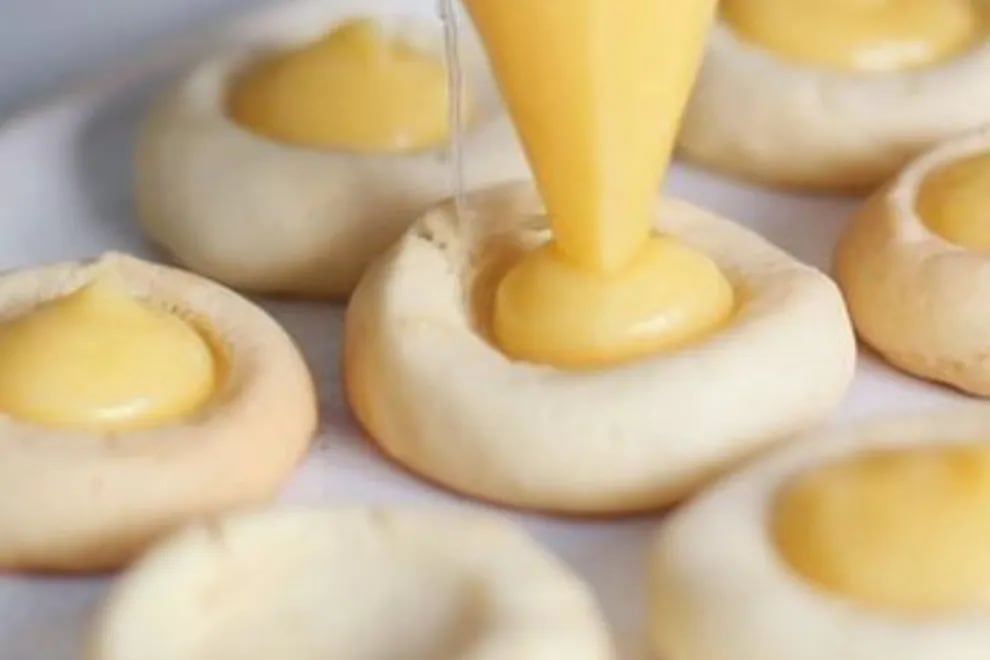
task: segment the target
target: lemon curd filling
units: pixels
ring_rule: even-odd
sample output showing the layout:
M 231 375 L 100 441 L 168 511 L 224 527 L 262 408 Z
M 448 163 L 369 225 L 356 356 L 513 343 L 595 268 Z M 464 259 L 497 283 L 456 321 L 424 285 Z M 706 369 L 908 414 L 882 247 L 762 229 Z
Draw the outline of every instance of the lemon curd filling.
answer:
M 725 19 L 741 36 L 786 58 L 808 64 L 843 70 L 866 72 L 889 72 L 931 65 L 950 59 L 986 37 L 986 11 L 977 0 L 723 0 L 721 11 Z
M 307 146 L 365 152 L 405 152 L 435 147 L 445 143 L 449 135 L 447 73 L 443 58 L 386 35 L 372 20 L 356 20 L 345 24 L 318 41 L 301 49 L 279 55 L 250 70 L 235 83 L 229 98 L 229 112 L 236 121 L 256 132 L 273 139 Z
M 870 606 L 906 612 L 931 612 L 988 603 L 990 596 L 990 448 L 963 446 L 948 448 L 918 448 L 874 452 L 816 469 L 788 484 L 777 502 L 772 531 L 782 557 L 802 576 L 822 588 Z
M 215 391 L 217 366 L 208 342 L 192 326 L 176 316 L 136 300 L 112 275 L 103 275 L 70 295 L 47 302 L 19 317 L 0 323 L 0 411 L 17 419 L 51 427 L 96 431 L 119 431 L 151 427 L 180 419 L 201 408 Z
M 503 280 L 496 294 L 495 334 L 507 354 L 526 357 L 537 356 L 541 361 L 569 368 L 598 367 L 649 355 L 663 349 L 673 349 L 692 341 L 722 324 L 733 303 L 733 290 L 714 263 L 705 256 L 668 237 L 651 237 L 632 260 L 620 269 L 604 274 L 574 266 L 552 243 L 520 262 Z
M 701 337 L 723 323 L 732 311 L 732 288 L 712 260 L 684 245 L 652 233 L 658 188 L 668 165 L 681 116 L 697 71 L 715 2 L 707 0 L 583 0 L 533 3 L 529 0 L 465 0 L 483 38 L 499 82 L 533 168 L 555 235 L 551 244 L 523 256 L 496 289 L 493 326 L 494 340 L 505 353 L 518 359 L 564 367 L 594 367 L 630 360 Z
M 932 172 L 921 185 L 916 203 L 917 211 L 926 225 L 934 232 L 954 243 L 967 248 L 983 251 L 990 251 L 990 154 L 980 154 L 946 165 Z

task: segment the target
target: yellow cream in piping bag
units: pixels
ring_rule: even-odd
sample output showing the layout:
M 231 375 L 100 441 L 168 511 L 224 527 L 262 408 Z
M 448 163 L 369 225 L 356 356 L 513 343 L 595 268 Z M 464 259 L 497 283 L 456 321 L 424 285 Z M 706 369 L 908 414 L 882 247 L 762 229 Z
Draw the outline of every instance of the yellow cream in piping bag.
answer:
M 502 350 L 515 358 L 567 367 L 595 367 L 633 359 L 696 339 L 723 324 L 733 307 L 733 289 L 710 258 L 671 239 L 652 234 L 658 189 L 668 165 L 680 120 L 698 68 L 715 0 L 579 0 L 535 2 L 528 0 L 464 0 L 485 43 L 497 77 L 531 163 L 549 215 L 554 237 L 550 244 L 525 256 L 508 274 L 496 291 L 493 333 Z
M 722 11 L 725 18 L 741 36 L 786 58 L 805 63 L 843 70 L 870 72 L 888 72 L 934 64 L 957 55 L 986 37 L 985 8 L 980 6 L 980 0 L 723 0 Z
M 258 133 L 277 140 L 308 146 L 366 152 L 404 152 L 443 145 L 449 137 L 447 74 L 443 59 L 387 35 L 371 20 L 355 20 L 340 27 L 322 39 L 304 48 L 277 56 L 246 72 L 234 86 L 229 99 L 229 110 L 235 120 Z
M 46 426 L 93 431 L 119 431 L 151 427 L 175 421 L 195 412 L 209 400 L 216 386 L 216 364 L 209 344 L 192 326 L 176 316 L 136 300 L 112 274 L 102 274 L 90 284 L 62 298 L 47 302 L 19 317 L 0 323 L 0 412 L 18 419 Z

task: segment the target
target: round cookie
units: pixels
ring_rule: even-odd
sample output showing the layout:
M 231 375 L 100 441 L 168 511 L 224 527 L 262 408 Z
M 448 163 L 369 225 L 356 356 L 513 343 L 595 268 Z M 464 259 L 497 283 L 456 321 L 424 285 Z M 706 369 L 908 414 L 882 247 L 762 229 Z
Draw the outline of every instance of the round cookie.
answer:
M 983 40 L 957 57 L 923 68 L 892 72 L 856 72 L 831 69 L 789 60 L 745 39 L 723 17 L 713 28 L 705 61 L 684 120 L 679 146 L 683 156 L 702 165 L 767 184 L 818 190 L 861 190 L 877 186 L 920 152 L 941 140 L 990 122 L 990 40 Z
M 316 403 L 313 385 L 304 361 L 289 337 L 267 314 L 236 294 L 199 276 L 111 253 L 92 263 L 64 263 L 0 275 L 0 322 L 17 318 L 43 303 L 65 296 L 91 281 L 96 271 L 113 271 L 135 297 L 186 320 L 208 338 L 219 364 L 218 383 L 210 399 L 190 417 L 145 429 L 107 432 L 46 427 L 0 413 L 0 566 L 5 569 L 75 571 L 112 569 L 124 564 L 162 534 L 193 517 L 269 500 L 277 491 L 308 446 L 316 425 Z
M 301 146 L 270 139 L 240 125 L 228 113 L 228 95 L 243 71 L 275 53 L 304 44 L 356 14 L 373 13 L 377 5 L 346 5 L 322 0 L 288 5 L 274 12 L 271 23 L 258 24 L 222 44 L 217 55 L 208 57 L 187 73 L 154 105 L 140 132 L 135 159 L 135 188 L 139 220 L 151 238 L 164 247 L 183 265 L 234 287 L 264 293 L 336 298 L 347 297 L 367 263 L 401 234 L 415 216 L 437 200 L 452 194 L 452 167 L 447 146 L 410 152 L 366 153 Z M 525 176 L 529 171 L 476 39 L 463 38 L 462 65 L 474 113 L 464 133 L 462 145 L 467 185 L 484 185 Z M 375 20 L 388 36 L 444 58 L 444 43 L 440 21 L 414 15 L 403 16 L 392 10 Z
M 892 486 L 892 470 L 923 484 L 946 487 L 938 494 L 952 500 L 976 492 L 986 494 L 990 473 L 987 468 L 990 415 L 984 406 L 971 406 L 935 414 L 877 421 L 820 433 L 732 475 L 666 520 L 657 536 L 650 557 L 650 631 L 654 653 L 666 660 L 874 660 L 881 657 L 902 660 L 977 660 L 985 657 L 990 641 L 986 597 L 967 605 L 929 610 L 907 609 L 875 603 L 822 587 L 796 568 L 775 539 L 781 499 L 799 478 L 816 479 L 814 472 L 859 459 L 884 461 L 872 475 L 883 482 L 857 505 L 861 491 L 853 485 L 837 490 L 830 507 L 821 507 L 808 516 L 816 522 L 834 522 L 851 513 L 851 518 L 877 516 L 877 523 L 866 529 L 853 527 L 859 547 L 888 547 L 877 535 L 878 529 L 899 531 L 898 523 L 886 524 L 882 507 L 870 500 Z M 920 584 L 938 583 L 938 575 L 927 573 L 928 556 L 945 556 L 938 544 L 946 540 L 922 520 L 912 530 L 923 538 L 903 549 L 912 559 L 887 555 L 886 565 L 918 562 L 914 577 Z M 968 466 L 951 456 L 942 464 L 933 452 L 967 446 L 982 456 L 982 465 Z M 918 592 L 917 585 L 880 576 L 872 586 L 895 592 Z M 813 547 L 822 556 L 842 556 L 848 544 L 823 541 Z M 906 507 L 891 518 L 900 522 L 930 513 L 926 506 Z M 986 527 L 985 523 L 955 527 L 951 509 L 934 526 L 962 531 Z M 894 452 L 919 451 L 902 462 Z M 820 532 L 843 530 L 842 525 L 820 527 Z
M 852 219 L 841 238 L 835 254 L 835 272 L 860 337 L 892 364 L 913 374 L 983 396 L 990 395 L 990 367 L 987 334 L 990 330 L 990 255 L 952 243 L 929 228 L 916 207 L 920 190 L 932 172 L 970 156 L 990 152 L 990 131 L 986 130 L 945 143 L 914 161 L 888 185 L 872 196 Z
M 462 493 L 512 506 L 575 514 L 606 514 L 654 509 L 672 503 L 747 456 L 822 419 L 839 402 L 852 376 L 856 348 L 841 297 L 830 279 L 796 261 L 747 230 L 676 200 L 660 201 L 657 228 L 712 257 L 736 289 L 739 305 L 726 327 L 683 349 L 600 370 L 569 371 L 511 360 L 493 345 L 489 335 L 494 285 L 523 252 L 547 241 L 550 233 L 537 196 L 529 185 L 509 185 L 475 193 L 466 200 L 470 217 L 460 222 L 450 202 L 425 214 L 395 246 L 370 268 L 353 296 L 346 318 L 345 357 L 346 392 L 357 417 L 386 455 L 415 472 Z
M 114 589 L 94 630 L 90 660 L 197 660 L 295 658 L 446 660 L 610 660 L 614 657 L 605 625 L 588 589 L 561 564 L 522 533 L 498 520 L 461 514 L 379 510 L 288 510 L 238 515 L 194 526 L 161 544 L 133 568 Z

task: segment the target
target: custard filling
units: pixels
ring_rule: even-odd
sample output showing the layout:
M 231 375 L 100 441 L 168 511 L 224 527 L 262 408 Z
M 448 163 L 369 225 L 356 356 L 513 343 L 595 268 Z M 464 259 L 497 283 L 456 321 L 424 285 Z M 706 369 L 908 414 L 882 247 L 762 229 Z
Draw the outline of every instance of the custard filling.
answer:
M 976 0 L 722 0 L 722 15 L 738 34 L 784 58 L 811 65 L 854 72 L 893 72 L 932 65 L 951 59 L 982 41 L 986 36 L 985 11 Z
M 928 613 L 986 604 L 990 593 L 990 451 L 986 447 L 962 446 L 947 448 L 916 448 L 873 452 L 818 468 L 795 479 L 779 496 L 773 518 L 773 537 L 783 558 L 798 574 L 824 590 L 869 606 L 908 613 Z
M 229 111 L 234 120 L 253 131 L 273 139 L 305 146 L 373 153 L 405 152 L 433 148 L 447 143 L 450 131 L 448 104 L 448 81 L 445 63 L 441 57 L 389 36 L 372 20 L 355 20 L 339 27 L 318 41 L 303 48 L 273 57 L 245 73 L 233 86 L 229 99 Z
M 698 69 L 715 2 L 708 0 L 589 0 L 533 3 L 529 0 L 465 0 L 483 38 L 497 78 L 528 155 L 555 235 L 551 244 L 523 256 L 495 290 L 494 340 L 505 353 L 517 359 L 563 367 L 603 366 L 637 358 L 698 339 L 723 324 L 733 310 L 732 286 L 707 256 L 652 232 L 658 187 L 667 169 L 683 110 Z
M 496 293 L 494 332 L 503 350 L 510 356 L 539 361 L 569 368 L 595 368 L 649 356 L 657 351 L 676 349 L 720 327 L 733 305 L 733 291 L 716 264 L 704 255 L 667 236 L 654 236 L 647 240 L 638 255 L 620 269 L 603 275 L 571 264 L 552 243 L 522 260 L 502 281 Z
M 961 246 L 980 251 L 990 251 L 990 153 L 969 157 L 944 166 L 931 173 L 921 185 L 916 204 L 917 211 L 929 229 L 948 240 Z
M 135 299 L 113 275 L 104 273 L 77 291 L 41 305 L 23 315 L 0 324 L 0 411 L 17 419 L 49 427 L 91 431 L 123 431 L 147 428 L 174 422 L 194 413 L 208 402 L 217 385 L 217 365 L 208 341 L 193 327 L 181 318 Z

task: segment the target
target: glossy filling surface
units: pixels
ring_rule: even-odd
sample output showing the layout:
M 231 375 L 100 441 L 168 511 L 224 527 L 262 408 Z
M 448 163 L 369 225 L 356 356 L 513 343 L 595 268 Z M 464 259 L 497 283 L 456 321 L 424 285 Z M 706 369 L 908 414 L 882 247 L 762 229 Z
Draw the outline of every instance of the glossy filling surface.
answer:
M 532 165 L 554 231 L 552 244 L 523 256 L 497 289 L 493 321 L 495 342 L 513 358 L 564 367 L 599 366 L 629 360 L 704 336 L 725 321 L 732 309 L 731 286 L 708 258 L 683 245 L 671 247 L 672 239 L 652 236 L 658 188 L 668 165 L 682 114 L 697 71 L 715 3 L 707 0 L 585 0 L 533 3 L 528 0 L 465 0 L 483 38 L 504 95 Z M 700 279 L 684 275 L 701 272 Z
M 947 448 L 919 448 L 873 452 L 814 469 L 791 482 L 779 496 L 773 516 L 772 534 L 783 559 L 802 577 L 822 589 L 866 605 L 893 611 L 929 613 L 986 604 L 990 595 L 990 449 L 976 445 Z
M 50 427 L 95 431 L 123 431 L 152 427 L 178 421 L 196 412 L 207 403 L 217 386 L 217 364 L 208 342 L 192 325 L 170 313 L 135 299 L 113 275 L 105 274 L 73 293 L 43 304 L 21 316 L 0 323 L 0 412 L 20 420 Z
M 450 133 L 446 66 L 442 57 L 390 36 L 372 20 L 355 20 L 339 27 L 320 40 L 303 48 L 281 54 L 260 63 L 237 80 L 229 96 L 229 111 L 234 120 L 257 133 L 273 139 L 305 146 L 374 153 L 405 152 L 433 148 L 446 143 Z
M 929 229 L 950 241 L 964 247 L 981 251 L 990 251 L 990 152 L 965 158 L 937 169 L 929 175 L 921 185 L 916 203 L 917 211 Z
M 506 275 L 496 293 L 495 335 L 507 355 L 576 369 L 602 367 L 648 356 L 662 350 L 677 349 L 719 328 L 733 306 L 733 291 L 716 264 L 702 254 L 669 237 L 649 237 L 638 254 L 621 269 L 603 274 L 573 266 L 552 243 L 522 261 Z
M 723 0 L 721 9 L 724 19 L 744 38 L 790 60 L 821 67 L 858 72 L 891 72 L 932 65 L 952 58 L 981 42 L 986 36 L 986 9 L 976 0 Z

